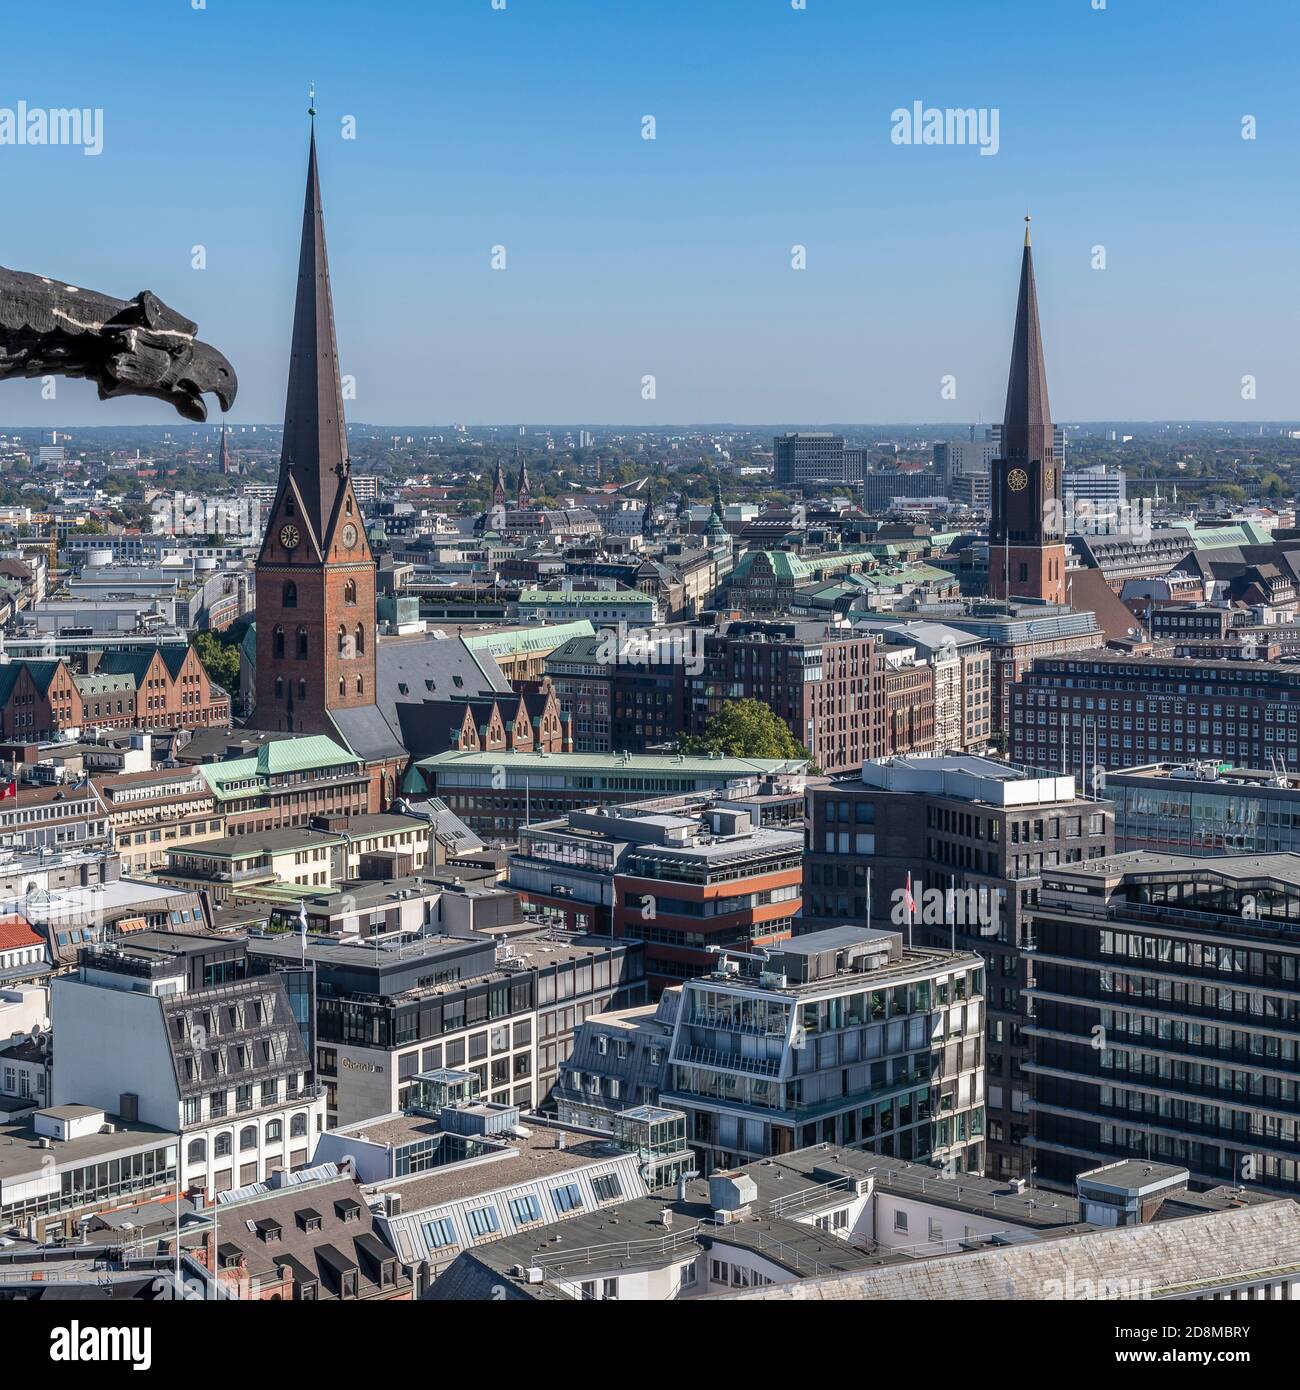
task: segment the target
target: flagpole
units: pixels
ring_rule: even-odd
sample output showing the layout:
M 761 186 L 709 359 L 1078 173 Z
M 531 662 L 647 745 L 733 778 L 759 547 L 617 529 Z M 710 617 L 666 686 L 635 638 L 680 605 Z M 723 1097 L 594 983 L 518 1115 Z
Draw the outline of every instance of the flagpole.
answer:
M 181 1196 L 181 1136 L 178 1135 L 176 1170 L 175 1177 L 176 1185 L 175 1208 L 175 1263 L 176 1297 L 181 1298 L 181 1233 L 180 1224 L 181 1210 L 180 1206 Z
M 955 942 L 956 910 L 955 887 L 955 874 L 950 874 L 950 889 L 949 910 L 951 934 L 951 949 L 955 954 L 956 946 Z

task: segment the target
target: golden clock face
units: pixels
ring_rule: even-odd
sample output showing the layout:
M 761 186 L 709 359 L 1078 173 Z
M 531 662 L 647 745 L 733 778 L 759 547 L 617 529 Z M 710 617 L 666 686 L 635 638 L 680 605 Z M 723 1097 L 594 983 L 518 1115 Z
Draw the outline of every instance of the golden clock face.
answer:
M 350 548 L 356 544 L 357 538 L 357 532 L 356 528 L 353 524 L 349 523 L 343 528 L 342 535 L 344 545 Z
M 1056 474 L 1054 469 L 1048 469 L 1045 474 L 1045 487 L 1048 493 L 1054 492 L 1055 486 Z
M 285 524 L 279 534 L 279 538 L 284 548 L 288 550 L 294 550 L 300 542 L 300 535 L 296 527 L 291 524 Z
M 1010 471 L 1007 476 L 1007 487 L 1014 492 L 1018 492 L 1024 489 L 1028 484 L 1029 479 L 1026 470 L 1017 468 Z

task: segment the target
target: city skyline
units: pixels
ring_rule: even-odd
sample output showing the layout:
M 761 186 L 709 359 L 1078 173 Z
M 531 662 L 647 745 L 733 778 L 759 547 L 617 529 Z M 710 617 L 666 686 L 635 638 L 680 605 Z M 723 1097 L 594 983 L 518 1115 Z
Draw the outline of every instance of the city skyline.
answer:
M 247 47 L 248 6 L 234 1 L 152 24 L 128 13 L 93 56 L 72 54 L 55 77 L 5 71 L 5 105 L 101 110 L 102 152 L 0 144 L 10 206 L 42 210 L 12 227 L 5 261 L 130 294 L 144 285 L 187 308 L 239 367 L 243 388 L 232 422 L 273 421 L 281 414 L 288 348 L 296 168 L 309 81 L 316 81 L 343 371 L 356 379 L 353 418 L 376 424 L 429 420 L 565 420 L 644 427 L 701 420 L 891 420 L 959 425 L 998 417 L 1019 218 L 1033 211 L 1043 312 L 1054 323 L 1047 356 L 1062 419 L 1278 420 L 1300 415 L 1300 388 L 1276 368 L 1295 309 L 1286 271 L 1292 206 L 1286 155 L 1296 128 L 1280 84 L 1254 57 L 1284 45 L 1296 22 L 1280 5 L 1224 28 L 1208 4 L 1180 5 L 1177 31 L 1150 14 L 1078 4 L 1045 16 L 1023 3 L 976 15 L 940 2 L 920 18 L 820 0 L 807 8 L 718 5 L 701 17 L 682 4 L 632 5 L 612 18 L 580 0 L 554 13 L 518 0 L 430 15 L 393 5 L 390 25 L 336 39 L 352 13 L 337 4 L 280 6 Z M 59 382 L 57 401 L 41 400 L 39 383 L 13 385 L 0 405 L 0 427 L 165 419 L 139 402 L 99 404 L 85 384 Z M 106 76 L 123 54 L 194 62 L 189 120 L 162 123 Z M 988 113 L 967 132 L 983 147 L 922 144 L 930 111 Z M 1178 94 L 1205 83 L 1213 97 L 1189 112 Z M 16 14 L 16 52 L 37 19 Z M 575 90 L 537 74 L 578 72 Z M 864 66 L 875 78 L 864 98 L 853 83 Z M 91 207 L 99 233 L 88 242 L 81 210 Z

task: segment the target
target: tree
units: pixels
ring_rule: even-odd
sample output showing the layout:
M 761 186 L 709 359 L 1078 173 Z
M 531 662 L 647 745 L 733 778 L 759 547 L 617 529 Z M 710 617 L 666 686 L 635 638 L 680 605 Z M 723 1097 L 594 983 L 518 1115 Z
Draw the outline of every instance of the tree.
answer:
M 229 694 L 234 695 L 238 693 L 240 672 L 240 656 L 238 644 L 224 642 L 220 634 L 210 631 L 201 631 L 195 634 L 192 644 L 210 679 L 219 685 Z
M 722 753 L 732 756 L 771 759 L 797 759 L 809 757 L 807 751 L 794 737 L 785 723 L 765 704 L 752 698 L 724 702 L 700 735 L 685 735 L 680 741 L 682 752 L 690 754 Z

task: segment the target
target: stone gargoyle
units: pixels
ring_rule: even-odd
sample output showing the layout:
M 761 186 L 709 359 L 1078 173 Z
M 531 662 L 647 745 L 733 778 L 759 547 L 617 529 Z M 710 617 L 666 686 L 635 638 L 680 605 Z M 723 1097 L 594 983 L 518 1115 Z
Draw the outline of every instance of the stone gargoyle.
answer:
M 123 301 L 55 280 L 0 268 L 0 380 L 58 375 L 88 379 L 97 383 L 100 400 L 131 395 L 151 397 L 172 404 L 183 418 L 203 423 L 208 416 L 203 394 L 214 393 L 224 410 L 230 410 L 238 391 L 235 369 L 219 351 L 196 338 L 197 325 L 172 310 L 148 290 Z

